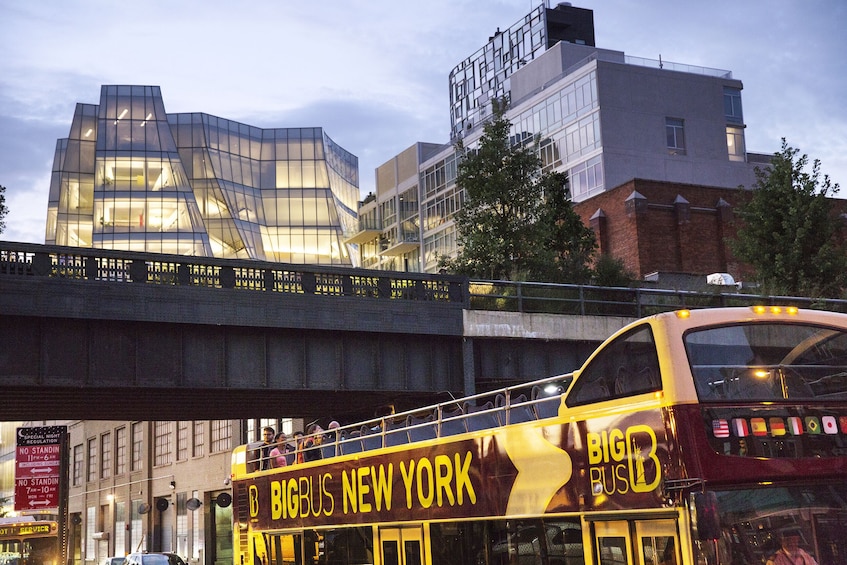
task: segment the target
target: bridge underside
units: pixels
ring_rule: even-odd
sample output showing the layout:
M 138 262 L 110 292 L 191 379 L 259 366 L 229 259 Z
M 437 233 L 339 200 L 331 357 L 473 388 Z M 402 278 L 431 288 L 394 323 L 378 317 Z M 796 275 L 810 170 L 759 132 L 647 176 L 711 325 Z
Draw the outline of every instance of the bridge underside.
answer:
M 392 403 L 410 407 L 441 400 L 434 391 L 463 391 L 462 342 L 460 337 L 273 328 L 218 326 L 151 322 L 9 316 L 0 315 L 0 360 L 3 400 L 0 404 L 0 420 L 71 419 L 216 419 L 267 416 L 305 417 L 370 412 L 379 405 Z

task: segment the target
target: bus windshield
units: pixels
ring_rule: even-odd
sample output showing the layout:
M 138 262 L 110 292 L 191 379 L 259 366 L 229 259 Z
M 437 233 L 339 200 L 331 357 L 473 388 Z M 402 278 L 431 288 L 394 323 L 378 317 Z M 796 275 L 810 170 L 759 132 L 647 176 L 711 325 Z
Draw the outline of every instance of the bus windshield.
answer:
M 784 323 L 750 323 L 706 328 L 690 331 L 684 336 L 685 346 L 699 399 L 703 401 L 728 401 L 749 400 L 760 401 L 783 400 L 847 400 L 847 334 L 842 330 L 813 325 Z

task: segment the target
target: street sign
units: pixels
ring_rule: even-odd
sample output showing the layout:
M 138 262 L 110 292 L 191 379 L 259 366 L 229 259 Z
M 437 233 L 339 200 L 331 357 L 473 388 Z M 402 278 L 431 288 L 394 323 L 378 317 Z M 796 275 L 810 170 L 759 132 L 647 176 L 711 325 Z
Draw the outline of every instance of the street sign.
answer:
M 15 467 L 15 510 L 42 510 L 46 508 L 58 508 L 60 501 L 60 482 L 63 438 L 67 432 L 67 426 L 47 426 L 45 427 L 17 428 L 17 435 Z

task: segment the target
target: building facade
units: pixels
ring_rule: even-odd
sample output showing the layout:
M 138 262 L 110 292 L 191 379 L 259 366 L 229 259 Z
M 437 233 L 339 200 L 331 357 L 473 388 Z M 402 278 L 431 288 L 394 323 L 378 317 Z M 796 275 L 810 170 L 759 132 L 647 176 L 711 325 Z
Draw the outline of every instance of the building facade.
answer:
M 562 5 L 552 10 L 540 6 L 508 30 L 494 35 L 484 47 L 451 73 L 451 98 L 454 125 L 452 142 L 441 145 L 417 144 L 377 169 L 376 192 L 360 205 L 360 226 L 354 237 L 365 263 L 376 268 L 436 272 L 440 257 L 453 257 L 458 249 L 454 214 L 462 207 L 463 195 L 456 182 L 458 156 L 454 142 L 461 140 L 464 147 L 474 149 L 482 134 L 482 123 L 491 116 L 491 96 L 504 96 L 510 101 L 506 116 L 512 124 L 510 135 L 514 144 L 534 144 L 536 139 L 543 172 L 567 172 L 574 203 L 587 201 L 635 179 L 730 189 L 755 183 L 754 166 L 745 146 L 741 94 L 743 86 L 729 71 L 630 57 L 620 52 L 594 47 L 593 18 L 584 16 L 584 10 Z M 523 55 L 517 63 L 499 67 L 502 73 L 489 76 L 475 70 L 465 82 L 455 80 L 459 69 L 488 69 L 483 60 L 507 60 L 503 46 L 530 31 L 534 41 L 516 52 Z M 411 151 L 419 157 L 418 170 L 397 179 L 402 185 L 383 181 Z M 401 199 L 418 198 L 419 217 L 402 219 L 390 211 L 399 209 Z M 465 93 L 482 78 L 494 89 L 464 97 L 461 106 L 470 113 L 462 113 L 456 108 L 457 92 Z M 572 18 L 580 33 L 562 41 L 560 31 L 566 18 Z M 552 24 L 551 13 L 557 15 L 556 28 Z
M 177 553 L 192 565 L 232 565 L 231 452 L 236 445 L 261 439 L 261 427 L 271 426 L 280 431 L 292 433 L 292 420 L 269 420 L 155 421 L 69 421 L 69 494 L 68 499 L 69 563 L 95 565 L 110 556 L 122 556 L 134 551 L 167 551 Z
M 77 104 L 68 139 L 58 140 L 51 181 L 45 242 L 49 244 L 313 264 L 351 265 L 351 256 L 342 239 L 355 227 L 358 190 L 358 159 L 333 141 L 320 127 L 263 129 L 201 113 L 166 114 L 159 86 L 102 86 L 99 105 Z

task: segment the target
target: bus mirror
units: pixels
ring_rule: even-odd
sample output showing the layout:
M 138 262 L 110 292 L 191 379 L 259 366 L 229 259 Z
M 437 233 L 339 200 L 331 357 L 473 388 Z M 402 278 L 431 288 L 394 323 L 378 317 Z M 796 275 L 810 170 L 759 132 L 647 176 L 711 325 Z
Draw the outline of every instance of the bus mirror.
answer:
M 715 493 L 711 491 L 704 491 L 690 494 L 690 507 L 692 518 L 692 526 L 695 539 L 700 540 L 714 540 L 720 538 L 720 522 L 718 514 L 718 508 L 717 499 Z

